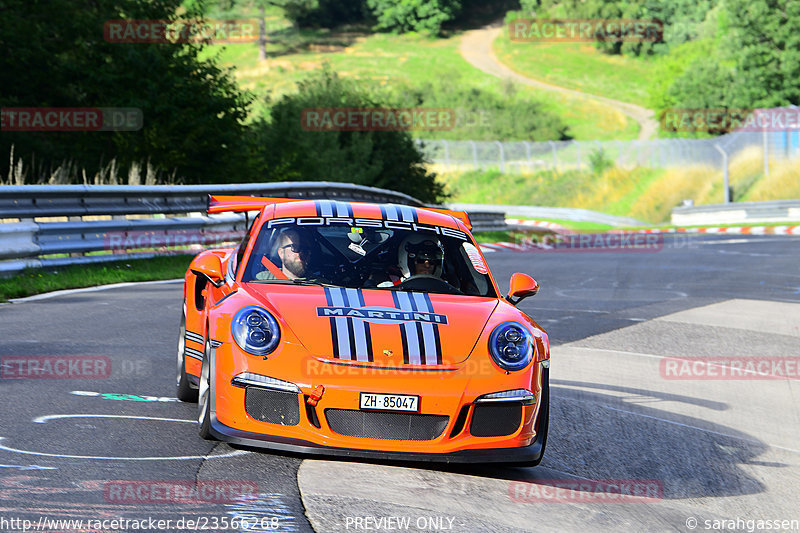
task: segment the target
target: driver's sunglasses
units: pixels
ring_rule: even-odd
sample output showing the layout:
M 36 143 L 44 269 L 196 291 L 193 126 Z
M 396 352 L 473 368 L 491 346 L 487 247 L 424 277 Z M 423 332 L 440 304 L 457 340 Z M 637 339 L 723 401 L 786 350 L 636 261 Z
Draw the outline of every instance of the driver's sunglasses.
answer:
M 306 253 L 308 252 L 308 248 L 302 247 L 296 244 L 292 243 L 293 244 L 288 244 L 281 247 L 281 249 L 291 248 L 291 251 L 297 254 L 301 254 Z
M 440 258 L 434 257 L 419 257 L 419 256 L 415 258 L 416 263 L 420 264 L 428 262 L 429 263 L 434 264 L 440 260 Z

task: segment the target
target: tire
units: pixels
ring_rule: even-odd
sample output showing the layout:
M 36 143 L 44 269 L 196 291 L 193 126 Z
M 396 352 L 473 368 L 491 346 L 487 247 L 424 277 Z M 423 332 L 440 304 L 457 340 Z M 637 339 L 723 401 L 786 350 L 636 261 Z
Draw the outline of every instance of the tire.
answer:
M 181 401 L 194 403 L 198 401 L 198 390 L 192 387 L 185 369 L 185 345 L 186 323 L 186 302 L 184 301 L 180 327 L 180 334 L 178 342 L 177 355 L 176 397 Z
M 539 465 L 544 456 L 549 428 L 549 409 L 550 405 L 549 388 L 549 371 L 545 370 L 546 373 L 542 393 L 542 404 L 539 417 L 540 417 L 536 440 L 541 442 L 541 452 L 538 458 L 533 461 L 509 463 L 506 465 L 517 467 L 534 467 Z
M 211 370 L 211 350 L 210 341 L 206 339 L 205 344 L 204 355 L 202 363 L 198 396 L 198 433 L 203 439 L 210 440 L 216 440 L 211 434 L 210 429 L 211 397 L 213 393 L 213 378 Z

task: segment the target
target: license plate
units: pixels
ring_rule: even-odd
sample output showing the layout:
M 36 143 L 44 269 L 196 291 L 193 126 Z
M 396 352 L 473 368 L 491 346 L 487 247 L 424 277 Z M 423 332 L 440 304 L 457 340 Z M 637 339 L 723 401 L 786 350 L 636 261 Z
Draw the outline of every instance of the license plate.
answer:
M 419 409 L 419 396 L 366 393 L 360 393 L 360 409 L 365 410 L 381 410 L 398 411 L 417 412 Z

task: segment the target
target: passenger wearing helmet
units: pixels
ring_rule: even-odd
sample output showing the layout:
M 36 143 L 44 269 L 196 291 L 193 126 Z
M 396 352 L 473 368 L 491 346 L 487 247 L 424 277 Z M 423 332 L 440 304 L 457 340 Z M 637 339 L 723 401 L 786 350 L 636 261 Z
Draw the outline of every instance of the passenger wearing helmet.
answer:
M 426 235 L 412 234 L 401 240 L 397 255 L 398 264 L 390 266 L 380 275 L 370 277 L 365 286 L 375 286 L 383 288 L 396 286 L 414 276 L 423 275 L 442 277 L 444 261 L 443 247 L 437 238 Z
M 427 275 L 442 278 L 444 259 L 444 250 L 438 239 L 425 235 L 414 234 L 404 239 L 399 248 L 398 252 L 399 266 L 402 272 L 402 281 L 416 275 Z

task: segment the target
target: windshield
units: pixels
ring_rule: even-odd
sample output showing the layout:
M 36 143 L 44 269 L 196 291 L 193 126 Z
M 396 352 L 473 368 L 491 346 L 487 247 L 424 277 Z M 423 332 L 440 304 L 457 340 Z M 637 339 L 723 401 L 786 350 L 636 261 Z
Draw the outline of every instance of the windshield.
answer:
M 360 220 L 364 227 L 345 225 L 322 225 L 316 226 L 268 221 L 261 229 L 243 276 L 243 282 L 317 284 L 353 288 L 372 288 L 382 290 L 402 290 L 475 296 L 496 297 L 487 267 L 476 247 L 467 234 L 452 229 L 418 225 L 416 230 L 386 228 L 381 220 Z

